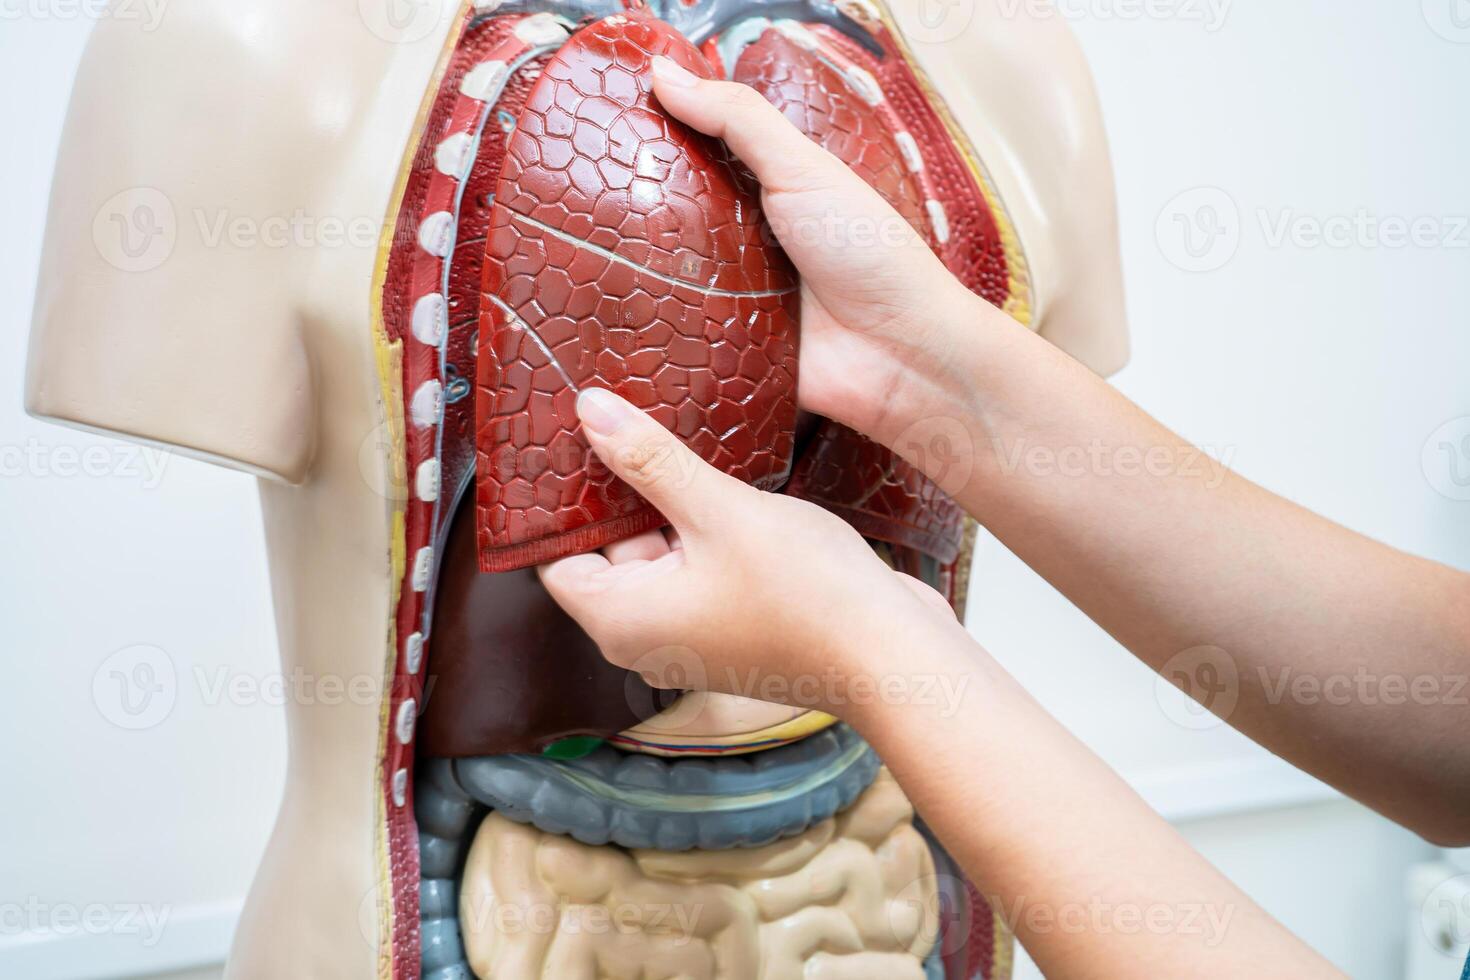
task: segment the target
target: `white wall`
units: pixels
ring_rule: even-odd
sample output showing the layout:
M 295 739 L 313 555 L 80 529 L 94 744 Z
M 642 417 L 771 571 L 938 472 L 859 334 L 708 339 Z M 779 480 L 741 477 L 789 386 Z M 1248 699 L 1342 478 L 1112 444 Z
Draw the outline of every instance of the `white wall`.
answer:
M 1470 130 L 1460 101 L 1470 86 L 1470 44 L 1452 43 L 1429 27 L 1454 1 L 1397 4 L 1154 0 L 1147 8 L 1130 0 L 1072 0 L 1063 6 L 1092 58 L 1114 147 L 1136 357 L 1117 383 L 1154 414 L 1271 488 L 1401 547 L 1470 567 L 1470 505 L 1435 490 L 1456 490 L 1440 457 L 1426 474 L 1420 451 L 1445 421 L 1470 417 L 1470 233 L 1453 220 L 1469 213 Z M 0 236 L 0 515 L 0 619 L 10 631 L 0 650 L 10 681 L 0 692 L 10 749 L 0 759 L 0 976 L 119 976 L 217 959 L 274 814 L 282 768 L 283 727 L 270 697 L 218 699 L 219 680 L 265 678 L 276 666 L 255 495 L 249 479 L 189 461 L 143 457 L 113 442 L 32 422 L 19 413 L 21 366 L 49 175 L 70 80 L 88 24 L 60 2 L 0 0 L 0 132 L 18 135 L 0 161 L 9 217 Z M 1288 924 L 1358 978 L 1396 977 L 1405 934 L 1402 869 L 1426 852 L 1416 841 L 1223 729 L 1183 729 L 1149 673 L 991 541 L 981 551 L 972 604 L 975 633 L 1074 730 L 1138 785 L 1208 855 Z M 1363 212 L 1383 218 L 1427 218 L 1458 247 L 1274 246 L 1270 233 L 1283 214 L 1318 223 Z M 139 731 L 118 695 L 141 664 L 174 681 L 147 704 L 156 724 Z M 1200 204 L 1214 204 L 1228 234 L 1196 263 L 1182 248 L 1177 215 L 1202 233 Z M 91 446 L 90 475 L 65 475 Z M 1191 12 L 1224 12 L 1215 30 Z M 134 916 L 167 917 L 161 933 Z
M 0 572 L 0 659 L 7 682 L 0 689 L 0 731 L 7 742 L 0 769 L 0 976 L 32 979 L 130 974 L 220 959 L 274 816 L 284 772 L 284 727 L 280 711 L 262 698 L 218 698 L 219 680 L 260 678 L 278 669 L 254 481 L 242 475 L 30 420 L 20 412 L 24 352 L 50 175 L 71 81 L 89 25 L 76 3 L 0 0 L 0 131 L 6 134 L 0 168 L 6 201 L 0 233 Z M 35 8 L 53 15 L 14 17 Z

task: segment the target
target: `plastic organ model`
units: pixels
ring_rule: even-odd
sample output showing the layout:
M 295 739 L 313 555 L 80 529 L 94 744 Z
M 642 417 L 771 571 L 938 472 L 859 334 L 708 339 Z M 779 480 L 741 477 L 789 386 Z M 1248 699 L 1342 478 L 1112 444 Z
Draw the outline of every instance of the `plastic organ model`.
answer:
M 1009 973 L 1010 941 L 860 737 L 828 716 L 727 696 L 661 693 L 607 662 L 538 584 L 534 564 L 606 544 L 662 523 L 662 517 L 595 462 L 577 428 L 574 399 L 584 386 L 608 386 L 649 411 L 711 463 L 762 488 L 805 497 L 848 520 L 893 565 L 962 602 L 968 550 L 964 515 L 937 487 L 875 442 L 796 409 L 799 303 L 795 273 L 764 227 L 754 178 L 723 147 L 666 117 L 650 93 L 649 59 L 662 53 L 704 77 L 727 76 L 754 88 L 877 189 L 972 290 L 1025 323 L 1039 306 L 1017 234 L 983 166 L 884 10 L 861 0 L 668 0 L 653 7 L 602 0 L 473 0 L 457 10 L 397 172 L 371 286 L 371 347 L 391 482 L 388 674 L 377 730 L 373 815 L 356 810 L 358 793 L 340 792 L 329 820 L 318 805 L 290 807 L 240 929 L 233 969 L 261 977 L 310 962 L 331 975 L 458 980 L 473 977 L 859 977 L 992 978 Z M 362 432 L 329 428 L 359 410 L 351 358 L 320 366 L 316 379 L 280 387 L 328 398 L 318 433 L 267 420 L 272 438 L 210 448 L 213 436 L 189 414 L 136 420 L 98 395 L 166 381 L 172 361 L 104 357 L 109 384 L 90 383 L 88 296 L 137 296 L 116 285 L 76 294 L 58 286 L 79 261 L 66 236 L 86 154 L 73 149 L 58 174 L 27 397 L 34 413 L 185 446 L 295 483 L 262 486 L 278 593 L 327 596 L 318 615 L 284 604 L 283 652 L 317 671 L 381 662 L 339 613 L 383 580 L 319 586 L 358 558 L 361 530 L 383 513 L 376 498 L 340 522 L 322 516 L 360 492 L 360 471 L 338 463 Z M 1072 324 L 1070 299 L 1120 319 L 1114 251 L 1093 262 L 1095 242 L 1112 243 L 1111 207 L 1075 230 L 1037 208 L 1107 155 L 1090 148 L 1036 184 L 1009 174 L 1039 255 L 1075 292 L 1053 287 L 1056 339 L 1100 367 L 1117 355 Z M 293 733 L 293 768 L 348 779 L 364 720 L 344 713 Z M 1027 43 L 1061 59 L 1060 101 L 1091 94 L 1066 48 L 1049 33 Z M 319 851 L 338 874 L 290 881 L 288 848 Z M 350 881 L 377 881 L 366 921 L 331 903 Z M 222 4 L 177 30 L 181 50 L 234 14 Z M 256 338 L 273 383 L 297 341 Z M 327 925 L 297 931 L 278 955 L 259 939 L 308 914 Z M 235 159 L 239 144 L 203 134 L 200 158 Z M 84 143 L 116 114 L 68 129 L 68 144 Z M 1040 172 L 1060 154 L 1029 147 L 1020 163 Z M 296 894 L 316 911 L 281 911 L 279 897 Z M 364 55 L 358 83 L 390 71 Z M 354 270 L 331 281 L 340 299 L 356 280 Z M 370 959 L 344 937 L 368 936 Z M 1101 142 L 1090 129 L 1068 145 Z
M 549 874 L 525 848 L 604 847 L 646 853 L 696 895 L 725 880 L 707 867 L 761 868 L 766 854 L 861 805 L 879 768 L 869 749 L 825 716 L 770 709 L 765 732 L 713 727 L 702 745 L 662 717 L 639 727 L 662 703 L 634 677 L 599 664 L 595 648 L 543 598 L 525 566 L 603 545 L 662 523 L 661 516 L 591 459 L 573 411 L 576 393 L 587 385 L 611 387 L 652 413 L 710 462 L 759 486 L 802 495 L 848 519 L 893 561 L 954 595 L 964 530 L 960 512 L 935 486 L 877 444 L 825 420 L 798 426 L 795 398 L 798 311 L 795 273 L 761 225 L 758 187 L 723 147 L 666 117 L 651 95 L 650 58 L 664 54 L 705 78 L 724 74 L 753 87 L 873 185 L 975 292 L 1023 317 L 1029 305 L 1023 262 L 984 175 L 875 8 L 718 1 L 662 11 L 515 7 L 470 12 L 454 44 L 404 179 L 395 240 L 382 274 L 385 396 L 402 404 L 404 467 L 415 493 L 404 509 L 405 561 L 396 628 L 404 651 L 391 716 L 400 722 L 383 760 L 395 888 L 395 948 L 421 949 L 424 976 L 446 979 L 467 969 L 463 937 L 474 938 L 469 963 L 516 962 L 515 975 L 596 973 L 608 952 L 545 932 L 512 955 L 489 941 L 471 891 L 512 906 L 532 899 L 485 889 L 484 874 L 528 882 Z M 808 921 L 829 898 L 810 894 L 787 910 L 797 949 L 765 948 L 759 911 L 733 899 L 723 913 L 744 942 L 708 942 L 699 971 L 668 966 L 669 976 L 869 975 L 884 962 L 901 975 L 971 977 L 995 962 L 995 931 L 979 898 L 965 895 L 971 913 L 945 949 L 934 922 L 915 923 L 901 938 Z M 884 921 L 903 899 L 934 911 L 939 895 L 928 845 L 906 859 L 909 879 L 846 894 L 854 920 Z M 579 661 L 597 680 L 568 700 L 557 678 Z M 424 672 L 438 679 L 417 744 L 411 734 Z M 552 686 L 562 709 L 551 718 L 530 710 L 543 699 L 503 696 Z M 815 858 L 864 878 L 847 848 L 831 844 Z M 757 777 L 776 761 L 802 777 L 775 784 Z M 699 812 L 709 792 L 726 797 L 722 813 Z M 902 825 L 919 842 L 906 807 L 880 837 Z M 609 854 L 619 877 L 648 874 Z M 407 787 L 416 749 L 421 774 L 417 796 Z M 565 903 L 568 884 L 538 884 Z M 506 824 L 505 817 L 533 825 L 541 839 Z

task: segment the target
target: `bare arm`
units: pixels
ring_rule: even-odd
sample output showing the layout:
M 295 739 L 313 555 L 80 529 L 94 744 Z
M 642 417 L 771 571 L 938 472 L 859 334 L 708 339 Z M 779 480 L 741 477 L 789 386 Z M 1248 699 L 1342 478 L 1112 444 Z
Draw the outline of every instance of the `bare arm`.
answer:
M 657 686 L 663 676 L 725 692 L 755 689 L 815 696 L 795 703 L 832 712 L 855 726 L 879 752 L 917 808 L 1046 972 L 1056 978 L 1331 976 L 1338 975 L 1210 866 L 1103 764 L 1043 711 L 970 637 L 935 591 L 888 568 L 850 526 L 808 502 L 751 489 L 707 466 L 657 423 L 608 393 L 586 388 L 577 404 L 592 446 L 610 467 L 671 519 L 673 533 L 651 532 L 596 553 L 565 559 L 541 570 L 546 586 L 616 664 L 639 671 Z
M 997 537 L 1136 655 L 1266 747 L 1433 841 L 1450 846 L 1470 843 L 1470 688 L 1470 575 L 1400 552 L 1338 526 L 1231 473 L 1148 416 L 1108 385 L 1046 344 L 977 303 L 968 324 L 955 320 L 955 370 L 933 387 L 915 392 L 911 412 L 963 419 L 973 439 L 976 469 L 958 496 Z
M 902 222 L 879 197 L 831 156 L 811 145 L 748 89 L 713 81 L 678 86 L 661 80 L 657 91 L 666 108 L 698 129 L 724 138 L 762 180 L 767 212 L 803 277 L 802 404 L 882 441 L 927 471 L 1001 540 L 1139 657 L 1227 716 L 1228 722 L 1277 753 L 1437 843 L 1470 844 L 1470 738 L 1465 737 L 1470 671 L 1470 576 L 1349 532 L 1224 470 L 1062 353 L 964 290 L 910 232 L 904 243 L 858 244 L 839 235 L 815 239 L 785 233 L 820 215 Z
M 918 699 L 912 704 L 864 709 L 848 718 L 879 752 L 924 817 L 1048 977 L 1326 977 L 1340 974 L 1280 925 L 1206 861 L 1114 773 L 1032 700 L 956 623 L 911 624 L 888 651 L 869 652 L 874 665 L 904 663 L 912 676 L 951 671 L 972 681 L 953 704 Z

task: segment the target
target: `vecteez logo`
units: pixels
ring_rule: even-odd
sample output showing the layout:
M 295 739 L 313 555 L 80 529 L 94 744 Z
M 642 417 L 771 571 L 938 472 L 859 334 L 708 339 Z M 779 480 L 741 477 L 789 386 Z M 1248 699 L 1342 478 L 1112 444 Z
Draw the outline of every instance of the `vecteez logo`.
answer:
M 1160 669 L 1154 681 L 1156 701 L 1166 717 L 1180 727 L 1193 731 L 1202 731 L 1215 728 L 1229 719 L 1238 703 L 1240 691 L 1240 677 L 1236 661 L 1222 648 L 1207 645 L 1187 649 L 1170 658 Z
M 1197 25 L 1208 33 L 1216 33 L 1226 25 L 1234 0 L 997 0 L 1001 16 L 1012 18 L 1022 16 L 1035 20 L 1054 18 L 1075 22 L 1085 21 L 1130 23 L 1147 21 L 1180 23 Z
M 1315 213 L 1290 206 L 1256 207 L 1245 215 L 1234 197 L 1221 187 L 1201 186 L 1177 194 L 1162 207 L 1155 224 L 1155 240 L 1162 256 L 1178 269 L 1193 273 L 1215 272 L 1232 262 L 1249 235 L 1250 244 L 1272 251 L 1378 251 L 1421 250 L 1470 251 L 1470 214 L 1384 214 L 1367 207 Z
M 445 5 L 439 0 L 358 0 L 359 15 L 363 23 L 374 36 L 392 44 L 409 44 L 426 39 L 435 31 L 445 13 Z
M 1448 41 L 1458 44 L 1470 44 L 1470 0 L 1421 0 L 1422 11 L 1425 21 L 1436 35 Z
M 92 695 L 94 704 L 105 719 L 119 728 L 130 731 L 140 731 L 154 728 L 167 720 L 176 705 L 178 693 L 178 675 L 173 659 L 163 650 L 153 645 L 140 644 L 121 649 L 108 656 L 97 668 L 92 678 Z
M 1210 272 L 1222 268 L 1233 259 L 1240 245 L 1242 229 L 1239 209 L 1233 197 L 1219 187 L 1203 186 L 1179 193 L 1165 205 L 1156 220 L 1155 231 L 1156 242 L 1161 252 L 1170 263 L 1187 272 Z
M 131 273 L 141 273 L 158 269 L 172 254 L 178 238 L 177 216 L 171 200 L 161 191 L 152 187 L 140 186 L 126 189 L 112 196 L 98 209 L 94 217 L 92 232 L 94 244 L 102 258 L 117 269 Z
M 152 32 L 160 26 L 170 0 L 0 0 L 0 21 L 76 21 L 80 20 L 99 21 L 104 19 L 120 22 L 136 23 L 143 32 Z
M 1421 467 L 1426 480 L 1435 491 L 1448 499 L 1461 502 L 1470 501 L 1470 416 L 1462 416 L 1445 422 L 1433 431 L 1423 445 L 1421 453 Z

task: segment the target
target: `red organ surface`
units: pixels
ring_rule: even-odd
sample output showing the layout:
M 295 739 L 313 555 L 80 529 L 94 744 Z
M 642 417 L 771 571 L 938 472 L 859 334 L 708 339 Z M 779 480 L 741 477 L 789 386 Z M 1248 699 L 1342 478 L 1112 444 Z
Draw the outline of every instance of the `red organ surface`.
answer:
M 975 191 L 963 161 L 944 133 L 941 121 L 908 76 L 884 78 L 883 65 L 841 35 L 788 22 L 766 32 L 739 57 L 733 77 L 759 91 L 799 129 L 842 160 L 876 189 L 970 287 L 1000 305 L 1008 298 L 1005 254 L 987 209 L 974 207 Z M 815 501 L 843 517 L 868 537 L 915 549 L 948 564 L 958 558 L 963 536 L 963 513 L 934 483 L 888 449 L 840 425 L 826 421 L 798 464 L 788 492 Z M 910 447 L 933 457 L 943 457 L 946 446 Z M 890 70 L 902 61 L 892 56 L 884 60 Z
M 479 307 L 476 416 L 477 517 L 483 571 L 504 571 L 595 548 L 663 523 L 664 519 L 592 457 L 575 416 L 575 396 L 586 385 L 609 387 L 651 413 L 709 462 L 755 485 L 803 496 L 841 515 L 866 535 L 952 563 L 962 547 L 963 514 L 943 492 L 895 453 L 841 426 L 825 422 L 795 465 L 796 308 L 795 275 L 761 226 L 757 189 L 723 147 L 688 130 L 662 113 L 650 95 L 649 60 L 664 53 L 705 78 L 714 74 L 704 56 L 667 23 L 633 12 L 593 22 L 574 34 L 547 63 L 515 117 L 494 194 Z M 737 57 L 732 77 L 760 91 L 800 129 L 843 160 L 880 192 L 972 289 L 1001 306 L 1011 299 L 1015 278 L 993 213 L 968 163 L 883 26 L 875 29 L 889 50 L 881 59 L 830 27 L 782 21 L 766 28 Z M 944 446 L 917 446 L 914 451 L 942 457 Z
M 763 235 L 756 184 L 720 144 L 684 128 L 653 105 L 650 58 L 665 54 L 701 76 L 714 77 L 704 57 L 670 26 L 652 18 L 616 15 L 579 30 L 546 66 L 522 108 L 502 166 L 489 237 L 480 325 L 477 498 L 483 571 L 502 571 L 590 549 L 664 523 L 663 517 L 590 456 L 574 410 L 576 394 L 588 385 L 610 388 L 649 412 L 710 463 L 755 485 L 773 489 L 785 483 L 792 456 L 796 415 L 796 277 L 782 252 Z

